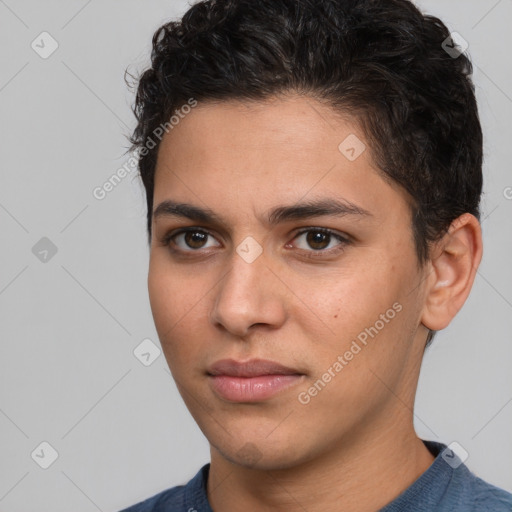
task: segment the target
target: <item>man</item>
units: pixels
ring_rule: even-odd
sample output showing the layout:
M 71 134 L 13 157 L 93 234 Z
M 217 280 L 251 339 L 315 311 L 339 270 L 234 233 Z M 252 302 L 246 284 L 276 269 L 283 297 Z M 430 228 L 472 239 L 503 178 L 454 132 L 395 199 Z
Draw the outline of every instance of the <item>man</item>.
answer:
M 132 138 L 147 196 L 150 255 L 148 286 L 153 316 L 165 356 L 182 397 L 211 446 L 211 459 L 187 485 L 169 489 L 126 510 L 133 511 L 389 511 L 511 511 L 512 495 L 475 477 L 449 447 L 418 438 L 413 425 L 414 399 L 424 350 L 436 333 L 447 326 L 468 298 L 482 254 L 479 206 L 482 183 L 482 135 L 471 77 L 472 66 L 439 19 L 424 15 L 408 0 L 220 0 L 195 3 L 180 21 L 161 26 L 153 38 L 152 66 L 140 78 L 135 109 L 138 125 Z

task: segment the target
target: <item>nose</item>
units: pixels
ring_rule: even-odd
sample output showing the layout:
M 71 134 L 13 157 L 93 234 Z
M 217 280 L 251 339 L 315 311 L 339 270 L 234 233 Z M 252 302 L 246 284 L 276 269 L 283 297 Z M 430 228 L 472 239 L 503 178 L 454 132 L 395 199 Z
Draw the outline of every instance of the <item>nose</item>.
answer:
M 216 295 L 210 316 L 211 321 L 217 326 L 238 337 L 243 337 L 248 335 L 251 328 L 258 326 L 264 326 L 268 328 L 279 328 L 286 320 L 286 290 L 283 284 L 270 269 L 269 260 L 264 252 L 255 260 L 249 263 L 234 251 L 228 263 L 229 267 L 225 269 L 226 273 L 216 288 Z

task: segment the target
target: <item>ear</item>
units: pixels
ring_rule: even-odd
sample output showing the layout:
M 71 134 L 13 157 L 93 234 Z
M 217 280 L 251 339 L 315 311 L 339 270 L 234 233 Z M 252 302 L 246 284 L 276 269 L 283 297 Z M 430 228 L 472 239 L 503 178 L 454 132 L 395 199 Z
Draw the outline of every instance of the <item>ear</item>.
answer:
M 480 224 L 477 218 L 467 212 L 453 221 L 448 231 L 442 239 L 435 244 L 431 253 L 430 270 L 425 291 L 425 301 L 421 321 L 425 327 L 437 331 L 446 328 L 465 302 L 471 290 L 482 255 L 482 236 Z

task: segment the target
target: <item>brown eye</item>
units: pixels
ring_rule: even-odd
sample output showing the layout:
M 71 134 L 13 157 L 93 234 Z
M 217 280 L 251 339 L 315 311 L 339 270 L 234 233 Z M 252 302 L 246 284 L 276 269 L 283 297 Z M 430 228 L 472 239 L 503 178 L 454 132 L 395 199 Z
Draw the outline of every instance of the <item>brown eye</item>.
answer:
M 209 235 L 203 232 L 195 231 L 191 231 L 184 233 L 184 240 L 188 247 L 195 249 L 202 248 L 207 240 Z
M 183 229 L 177 232 L 166 234 L 162 240 L 162 245 L 167 246 L 174 251 L 189 252 L 199 252 L 199 250 L 214 247 L 220 245 L 211 234 L 203 230 L 191 228 L 192 229 Z
M 325 249 L 329 244 L 331 238 L 330 234 L 318 231 L 309 231 L 306 236 L 306 240 L 309 246 L 313 249 L 318 250 Z
M 302 250 L 317 252 L 328 252 L 332 249 L 336 249 L 338 247 L 342 247 L 350 242 L 348 239 L 326 228 L 309 228 L 298 233 L 294 240 L 296 247 Z

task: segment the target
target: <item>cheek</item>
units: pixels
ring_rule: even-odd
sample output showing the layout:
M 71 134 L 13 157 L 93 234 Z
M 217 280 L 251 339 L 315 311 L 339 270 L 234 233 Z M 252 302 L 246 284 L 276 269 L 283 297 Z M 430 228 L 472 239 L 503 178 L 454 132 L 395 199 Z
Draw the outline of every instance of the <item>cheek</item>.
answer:
M 177 269 L 167 269 L 153 261 L 150 265 L 148 277 L 148 289 L 151 308 L 156 329 L 165 354 L 174 361 L 181 357 L 185 358 L 190 355 L 195 346 L 189 340 L 198 339 L 201 326 L 200 318 L 206 318 L 205 303 L 207 299 L 208 288 L 203 289 L 205 284 L 194 284 Z
M 294 284 L 294 292 L 300 300 L 294 301 L 297 310 L 295 316 L 297 320 L 304 321 L 309 320 L 319 322 L 333 334 L 342 335 L 346 337 L 354 334 L 358 329 L 362 329 L 371 321 L 377 320 L 380 313 L 384 313 L 393 303 L 396 299 L 397 291 L 393 283 L 388 283 L 384 280 L 389 279 L 391 275 L 384 276 L 373 267 L 360 267 L 345 269 L 341 272 L 336 272 L 306 280 L 297 280 Z
M 360 354 L 353 357 L 361 362 L 367 358 L 362 353 L 367 353 L 367 357 L 378 358 L 386 351 L 388 344 L 379 341 L 398 337 L 408 309 L 402 289 L 402 282 L 407 281 L 406 272 L 399 275 L 390 263 L 371 258 L 363 263 L 359 261 L 358 265 L 345 269 L 341 272 L 331 273 L 328 277 L 316 276 L 315 280 L 296 280 L 294 291 L 303 301 L 293 301 L 295 309 L 291 316 L 299 323 L 301 329 L 314 346 L 315 357 L 320 364 L 319 371 L 324 365 L 327 369 L 337 357 L 354 347 L 354 352 L 359 351 L 352 343 L 357 340 L 362 349 Z M 370 350 L 370 344 L 376 345 Z
M 156 250 L 151 255 L 148 276 L 148 288 L 150 303 L 155 319 L 160 326 L 169 328 L 181 319 L 185 319 L 194 306 L 206 292 L 207 288 L 203 291 L 204 285 L 197 273 L 191 275 L 182 267 L 170 263 L 165 251 Z

